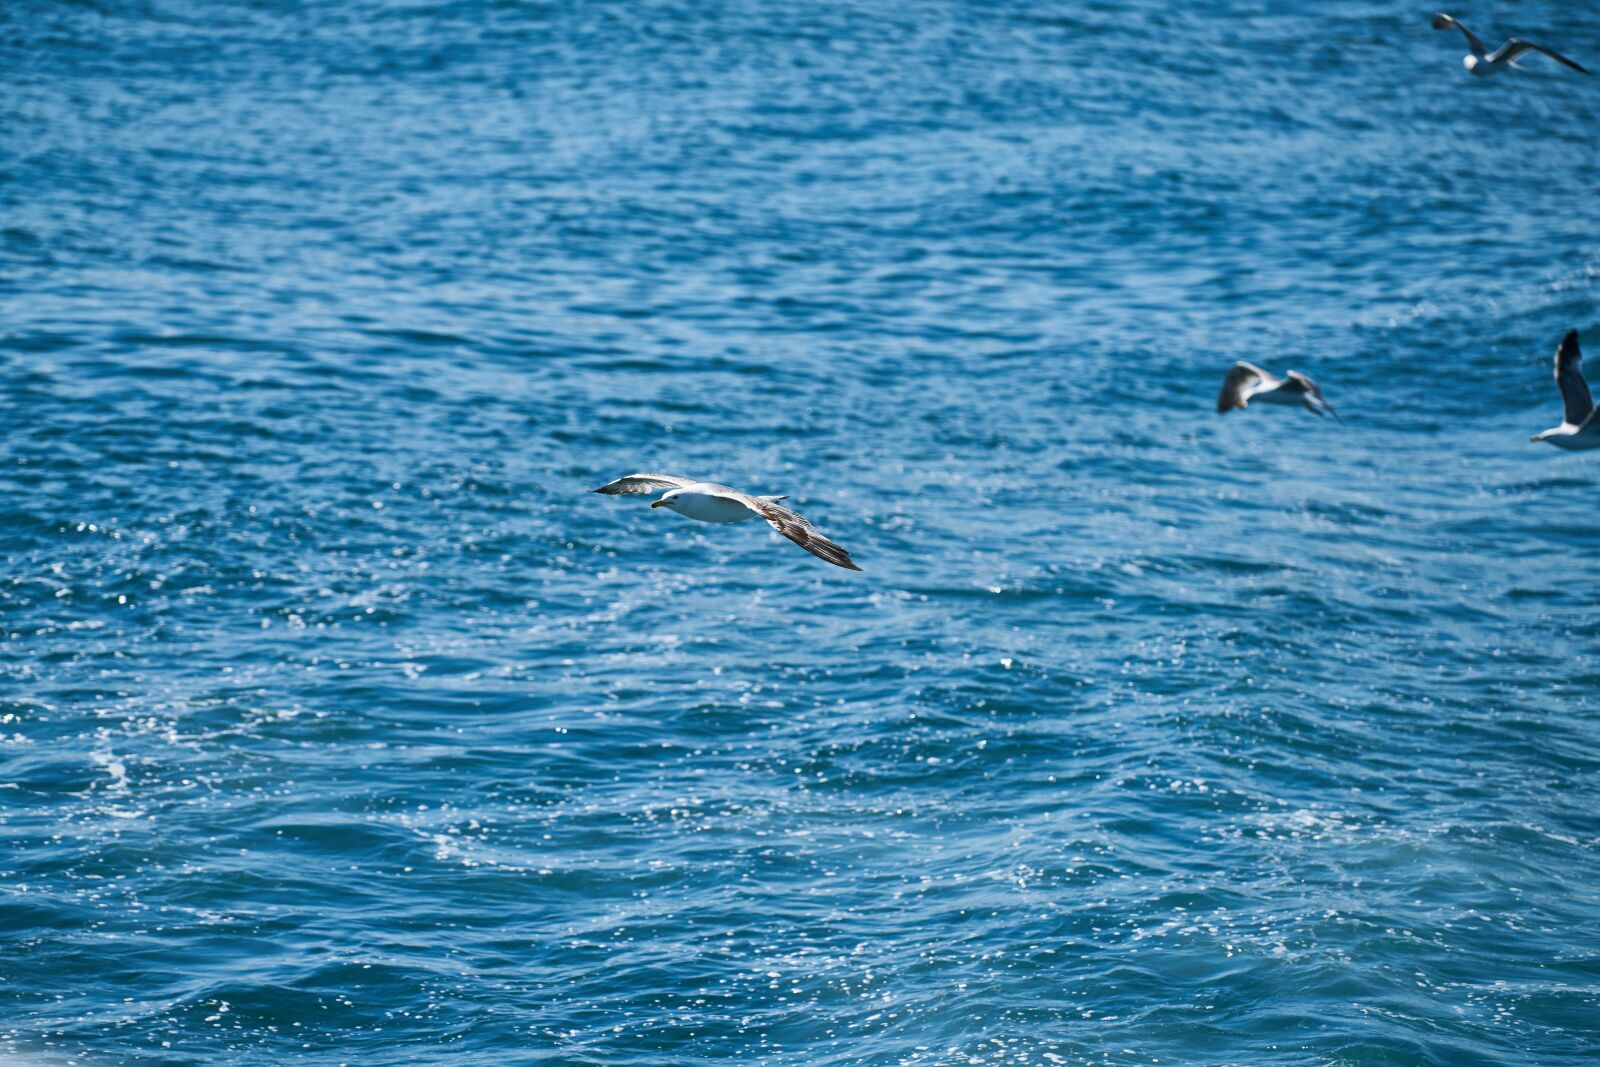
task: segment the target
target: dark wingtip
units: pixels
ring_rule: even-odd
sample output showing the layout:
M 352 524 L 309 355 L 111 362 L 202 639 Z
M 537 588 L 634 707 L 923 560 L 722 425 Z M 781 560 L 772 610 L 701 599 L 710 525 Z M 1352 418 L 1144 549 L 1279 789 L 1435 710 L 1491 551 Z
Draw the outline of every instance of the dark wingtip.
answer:
M 848 553 L 839 547 L 836 554 L 830 553 L 826 555 L 815 553 L 826 562 L 843 569 L 858 571 L 863 570 L 850 557 Z
M 839 546 L 831 545 L 837 551 L 826 554 L 814 553 L 820 558 L 834 566 L 855 571 L 864 570 L 854 562 L 846 551 Z
M 1451 16 L 1442 12 L 1438 12 L 1433 15 L 1431 21 L 1431 27 L 1436 30 L 1449 28 L 1453 20 Z
M 1582 360 L 1577 329 L 1571 329 L 1563 338 L 1556 353 L 1557 371 L 1558 377 L 1562 365 L 1570 360 Z

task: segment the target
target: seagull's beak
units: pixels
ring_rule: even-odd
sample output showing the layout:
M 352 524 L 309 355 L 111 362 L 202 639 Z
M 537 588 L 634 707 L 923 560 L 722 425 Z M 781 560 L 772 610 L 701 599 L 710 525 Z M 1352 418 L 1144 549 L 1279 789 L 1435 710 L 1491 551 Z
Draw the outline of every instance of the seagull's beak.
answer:
M 668 502 L 664 500 L 658 500 L 651 503 L 651 508 L 655 508 L 665 506 L 667 506 Z

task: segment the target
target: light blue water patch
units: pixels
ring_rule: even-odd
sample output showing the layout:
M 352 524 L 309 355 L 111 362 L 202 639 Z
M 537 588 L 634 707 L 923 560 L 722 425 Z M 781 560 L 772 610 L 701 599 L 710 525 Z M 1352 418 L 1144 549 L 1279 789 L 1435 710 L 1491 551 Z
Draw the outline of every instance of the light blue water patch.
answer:
M 1571 327 L 1600 349 L 1600 82 L 1539 58 L 1492 82 L 1461 69 L 1464 40 L 1390 4 L 529 3 L 125 4 L 21 2 L 0 13 L 0 679 L 0 1054 L 21 1063 L 1078 1064 L 1581 1064 L 1600 1042 L 1598 456 L 1528 442 L 1561 415 L 1550 356 Z M 634 470 L 662 470 L 782 494 L 866 570 L 836 570 L 756 523 L 714 527 L 587 490 Z M 1600 70 L 1600 33 L 1588 4 L 1543 2 L 1456 12 L 1492 44 L 1519 33 Z M 1235 359 L 1314 376 L 1347 423 L 1282 408 L 1214 414 L 1220 380 Z

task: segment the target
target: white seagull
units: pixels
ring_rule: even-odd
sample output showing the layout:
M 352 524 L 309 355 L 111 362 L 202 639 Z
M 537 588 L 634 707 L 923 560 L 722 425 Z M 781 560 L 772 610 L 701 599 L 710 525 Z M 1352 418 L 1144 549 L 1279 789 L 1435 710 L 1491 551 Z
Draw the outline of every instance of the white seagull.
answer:
M 663 489 L 668 490 L 651 507 L 665 507 L 687 518 L 703 522 L 728 523 L 761 518 L 784 536 L 819 558 L 838 567 L 860 571 L 846 550 L 820 533 L 803 517 L 781 504 L 784 496 L 754 496 L 722 485 L 658 473 L 636 473 L 615 480 L 592 491 L 605 495 L 646 494 Z
M 1574 328 L 1563 338 L 1555 357 L 1555 378 L 1562 396 L 1564 408 L 1562 424 L 1531 437 L 1532 442 L 1546 441 L 1565 450 L 1586 450 L 1600 447 L 1600 418 L 1582 373 L 1578 333 Z
M 1515 61 L 1529 51 L 1538 52 L 1582 73 L 1590 74 L 1585 68 L 1550 49 L 1538 44 L 1515 37 L 1509 39 L 1493 53 L 1487 53 L 1483 42 L 1455 18 L 1442 12 L 1433 16 L 1431 25 L 1434 30 L 1459 29 L 1466 39 L 1470 52 L 1463 60 L 1464 65 L 1471 74 L 1482 76 L 1495 74 L 1515 66 Z
M 1298 407 L 1302 406 L 1318 415 L 1331 414 L 1342 423 L 1342 419 L 1325 399 L 1319 386 L 1310 378 L 1295 371 L 1288 372 L 1287 378 L 1281 379 L 1249 362 L 1239 361 L 1229 371 L 1218 398 L 1217 411 L 1222 414 L 1234 408 L 1245 409 L 1250 401 Z

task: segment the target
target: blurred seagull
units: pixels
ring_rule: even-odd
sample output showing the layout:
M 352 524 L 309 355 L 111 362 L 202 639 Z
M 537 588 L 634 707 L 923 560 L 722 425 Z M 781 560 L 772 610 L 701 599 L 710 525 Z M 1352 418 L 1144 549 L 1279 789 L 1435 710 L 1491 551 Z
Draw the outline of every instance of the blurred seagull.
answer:
M 1478 76 L 1487 76 L 1515 66 L 1515 61 L 1529 51 L 1538 52 L 1582 73 L 1590 74 L 1585 68 L 1550 49 L 1538 44 L 1518 38 L 1510 38 L 1493 53 L 1487 53 L 1483 42 L 1455 18 L 1445 13 L 1436 13 L 1430 23 L 1434 30 L 1458 29 L 1466 38 L 1470 51 L 1463 61 L 1467 71 Z
M 668 490 L 651 507 L 665 507 L 687 518 L 704 522 L 727 523 L 761 518 L 784 536 L 819 558 L 838 567 L 860 571 L 846 550 L 816 531 L 806 519 L 780 503 L 784 496 L 753 496 L 725 486 L 676 476 L 656 473 L 637 473 L 614 480 L 593 491 L 605 495 L 646 494 L 663 489 Z
M 1563 338 L 1555 357 L 1555 378 L 1563 399 L 1564 411 L 1562 424 L 1533 436 L 1532 441 L 1546 441 L 1565 450 L 1586 450 L 1600 447 L 1600 420 L 1588 387 L 1581 372 L 1581 355 L 1577 330 L 1573 329 Z
M 1319 386 L 1311 378 L 1292 370 L 1285 379 L 1281 379 L 1249 362 L 1239 361 L 1234 364 L 1224 381 L 1218 400 L 1217 411 L 1222 414 L 1234 408 L 1245 409 L 1251 400 L 1266 403 L 1291 406 L 1303 406 L 1317 415 L 1331 414 L 1340 422 L 1344 421 L 1325 399 Z

